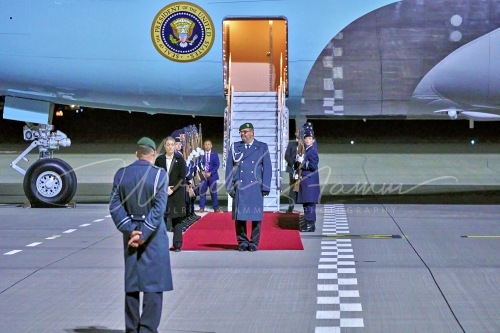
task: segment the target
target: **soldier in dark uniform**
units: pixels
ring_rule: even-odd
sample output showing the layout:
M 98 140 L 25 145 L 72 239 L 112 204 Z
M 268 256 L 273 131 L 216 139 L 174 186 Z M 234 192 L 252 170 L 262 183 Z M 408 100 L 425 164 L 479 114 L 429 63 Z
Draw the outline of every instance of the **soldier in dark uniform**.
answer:
M 304 209 L 304 214 L 305 224 L 301 227 L 300 231 L 305 232 L 315 232 L 316 212 L 316 205 L 319 201 L 320 196 L 319 173 L 318 165 L 319 163 L 319 156 L 316 148 L 314 145 L 314 134 L 311 129 L 305 130 L 303 137 L 304 139 L 305 152 L 304 156 L 297 155 L 297 160 L 298 164 L 301 169 L 301 174 L 300 187 L 297 196 L 297 202 L 302 204 Z
M 186 214 L 185 191 L 185 179 L 186 165 L 183 157 L 179 154 L 175 154 L 175 139 L 171 137 L 167 137 L 164 141 L 165 154 L 160 155 L 156 158 L 155 165 L 167 170 L 169 178 L 168 189 L 168 205 L 165 214 L 165 222 L 167 218 L 172 219 L 173 235 L 173 250 L 180 253 L 183 241 L 182 232 L 182 221 Z
M 226 189 L 233 198 L 232 212 L 232 216 L 236 223 L 236 236 L 240 251 L 257 251 L 260 237 L 261 221 L 263 217 L 263 197 L 269 195 L 272 175 L 272 167 L 267 144 L 254 139 L 254 129 L 252 123 L 245 123 L 239 127 L 240 134 L 242 141 L 236 142 L 230 147 L 228 154 L 226 172 L 225 178 L 226 182 Z M 247 220 L 252 220 L 252 239 L 247 238 L 246 225 Z
M 296 192 L 292 191 L 295 183 L 294 174 L 294 167 L 295 159 L 297 154 L 299 134 L 299 129 L 297 128 L 295 132 L 295 139 L 289 142 L 285 154 L 285 159 L 287 163 L 286 171 L 289 175 L 289 185 L 288 198 L 289 204 L 288 208 L 286 212 L 288 213 L 292 213 L 295 205 L 296 199 Z
M 122 232 L 123 237 L 125 264 L 125 316 L 126 332 L 156 332 L 160 322 L 162 309 L 163 292 L 173 290 L 169 251 L 169 243 L 163 218 L 167 200 L 167 188 L 168 176 L 164 170 L 152 165 L 156 152 L 156 145 L 150 138 L 143 138 L 138 141 L 138 147 L 136 153 L 138 160 L 130 165 L 118 170 L 114 178 L 109 209 L 113 220 L 118 230 Z M 143 301 L 142 314 L 140 314 L 140 292 L 143 292 Z

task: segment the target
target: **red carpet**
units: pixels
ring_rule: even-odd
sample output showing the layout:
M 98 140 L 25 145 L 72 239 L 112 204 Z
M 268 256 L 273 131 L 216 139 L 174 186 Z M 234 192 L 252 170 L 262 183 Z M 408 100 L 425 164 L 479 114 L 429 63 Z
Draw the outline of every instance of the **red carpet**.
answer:
M 235 233 L 235 222 L 232 220 L 230 211 L 223 213 L 209 213 L 200 219 L 194 224 L 184 233 L 182 250 L 223 250 L 225 249 L 237 250 L 238 246 Z M 264 213 L 264 217 L 262 223 L 259 250 L 303 250 L 299 229 L 299 214 Z M 251 236 L 251 222 L 247 222 L 247 234 Z

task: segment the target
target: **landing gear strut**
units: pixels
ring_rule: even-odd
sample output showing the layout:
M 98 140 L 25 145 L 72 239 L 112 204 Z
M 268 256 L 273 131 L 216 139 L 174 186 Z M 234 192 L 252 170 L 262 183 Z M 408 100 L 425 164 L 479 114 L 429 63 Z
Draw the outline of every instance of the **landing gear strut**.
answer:
M 77 179 L 74 171 L 69 164 L 62 160 L 53 157 L 53 151 L 62 147 L 70 147 L 71 141 L 63 132 L 57 131 L 53 133 L 53 125 L 37 125 L 29 124 L 23 128 L 24 139 L 33 143 L 11 163 L 12 167 L 24 175 L 24 179 L 23 186 L 26 196 L 29 200 L 32 207 L 57 207 L 66 206 L 75 195 L 77 187 Z M 16 164 L 22 159 L 27 160 L 25 157 L 36 146 L 39 150 L 39 159 L 29 167 L 27 172 Z

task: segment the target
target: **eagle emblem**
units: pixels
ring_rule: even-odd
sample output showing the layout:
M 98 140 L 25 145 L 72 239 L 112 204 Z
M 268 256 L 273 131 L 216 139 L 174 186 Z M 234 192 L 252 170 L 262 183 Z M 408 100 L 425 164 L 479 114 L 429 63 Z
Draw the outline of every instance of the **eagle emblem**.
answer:
M 196 23 L 189 19 L 185 18 L 180 18 L 175 20 L 170 23 L 173 35 L 171 33 L 169 37 L 171 43 L 178 45 L 183 48 L 187 47 L 188 45 L 192 45 L 198 39 L 198 35 L 195 35 L 191 38 Z

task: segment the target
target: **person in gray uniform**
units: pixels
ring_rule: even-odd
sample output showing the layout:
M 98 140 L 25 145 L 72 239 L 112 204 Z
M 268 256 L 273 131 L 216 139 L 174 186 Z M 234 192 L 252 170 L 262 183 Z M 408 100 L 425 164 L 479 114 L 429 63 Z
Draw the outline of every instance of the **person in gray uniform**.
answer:
M 163 292 L 173 290 L 169 250 L 169 242 L 163 217 L 167 202 L 167 193 L 168 175 L 163 169 L 153 165 L 156 152 L 156 146 L 153 140 L 143 136 L 138 142 L 136 153 L 138 160 L 128 166 L 119 169 L 114 176 L 109 208 L 112 219 L 118 229 L 123 235 L 125 267 L 125 320 L 126 332 L 157 332 L 161 317 L 163 297 Z M 141 291 L 143 295 L 142 315 L 140 311 L 140 295 Z
M 269 195 L 272 175 L 272 165 L 267 144 L 254 139 L 254 129 L 252 123 L 244 123 L 239 128 L 240 136 L 242 140 L 231 145 L 228 154 L 225 178 L 226 182 L 226 189 L 233 198 L 232 215 L 236 225 L 236 236 L 239 247 L 239 251 L 257 251 L 260 238 L 261 223 L 263 216 L 263 197 Z M 252 221 L 252 234 L 251 239 L 248 238 L 246 230 L 246 220 Z

